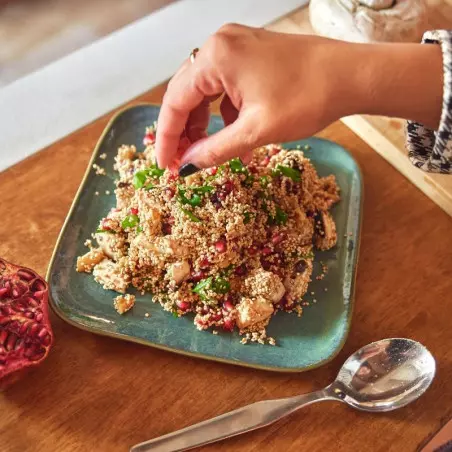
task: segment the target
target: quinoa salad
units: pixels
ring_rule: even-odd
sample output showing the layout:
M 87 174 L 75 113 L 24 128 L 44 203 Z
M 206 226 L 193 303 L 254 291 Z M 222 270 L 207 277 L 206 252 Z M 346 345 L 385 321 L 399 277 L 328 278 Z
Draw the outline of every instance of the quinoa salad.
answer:
M 124 145 L 119 148 L 114 167 L 118 174 L 115 184 L 116 204 L 100 222 L 91 239 L 84 242 L 89 251 L 77 259 L 76 269 L 80 272 L 92 273 L 95 279 L 104 289 L 119 292 L 112 304 L 119 314 L 124 314 L 134 307 L 135 296 L 126 292 L 133 287 L 142 294 L 150 293 L 149 303 L 159 303 L 164 310 L 178 317 L 191 314 L 197 329 L 214 332 L 239 330 L 244 344 L 249 340 L 275 345 L 275 340 L 266 336 L 266 328 L 272 317 L 280 311 L 294 312 L 301 316 L 304 296 L 308 289 L 313 270 L 314 249 L 325 250 L 335 246 L 337 240 L 336 227 L 329 210 L 339 199 L 339 189 L 334 176 L 320 177 L 311 163 L 299 149 L 284 149 L 278 145 L 268 145 L 254 150 L 251 162 L 246 166 L 238 158 L 184 178 L 158 167 L 154 156 L 155 126 L 146 129 L 143 152 L 138 152 L 135 146 Z M 101 176 L 106 174 L 98 164 L 92 168 Z

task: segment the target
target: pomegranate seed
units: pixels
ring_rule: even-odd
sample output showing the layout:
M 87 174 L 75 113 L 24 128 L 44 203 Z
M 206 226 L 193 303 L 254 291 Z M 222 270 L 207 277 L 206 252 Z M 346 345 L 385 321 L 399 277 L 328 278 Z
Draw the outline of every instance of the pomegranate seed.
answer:
M 277 233 L 273 235 L 271 240 L 274 246 L 280 243 L 284 240 L 285 236 L 283 233 Z
M 232 181 L 228 180 L 223 184 L 223 189 L 226 194 L 228 194 L 232 192 L 234 188 L 234 185 Z
M 258 250 L 257 246 L 253 245 L 249 248 L 248 249 L 248 254 L 251 256 L 253 256 L 257 254 Z
M 234 328 L 235 325 L 235 321 L 234 320 L 230 318 L 226 318 L 224 321 L 223 328 L 224 330 L 232 332 Z
M 3 287 L 1 288 L 0 289 L 0 299 L 4 298 L 4 297 L 8 296 L 9 291 L 8 288 L 4 287 Z
M 174 225 L 175 221 L 175 218 L 173 216 L 169 216 L 167 220 L 167 221 L 170 225 Z
M 211 320 L 214 321 L 219 321 L 223 318 L 222 313 L 218 312 L 213 314 L 210 317 Z
M 268 165 L 270 161 L 270 159 L 267 155 L 260 163 L 261 166 L 268 166 Z
M 35 276 L 33 273 L 32 273 L 26 270 L 20 270 L 17 272 L 17 276 L 19 276 L 19 278 L 25 281 L 29 282 L 36 277 Z
M 8 331 L 4 330 L 3 330 L 1 331 L 0 332 L 0 344 L 4 344 L 8 336 Z
M 178 300 L 177 299 L 176 304 L 180 310 L 184 311 L 184 312 L 190 309 L 191 307 L 191 303 L 186 301 Z
M 235 268 L 235 274 L 238 276 L 245 276 L 247 273 L 247 268 L 245 264 L 242 264 Z
M 223 307 L 225 310 L 230 312 L 231 311 L 234 309 L 234 305 L 231 300 L 227 300 L 223 302 Z
M 261 264 L 263 269 L 267 271 L 270 270 L 271 267 L 271 263 L 264 259 L 261 259 Z
M 207 169 L 207 173 L 211 176 L 213 176 L 217 174 L 218 168 L 216 167 L 212 167 Z
M 223 239 L 221 239 L 217 241 L 214 246 L 215 246 L 215 248 L 218 253 L 222 253 L 226 252 L 227 248 L 227 245 L 225 240 Z
M 165 189 L 165 192 L 167 196 L 171 199 L 175 196 L 176 191 L 174 187 L 169 187 Z
M 264 246 L 261 251 L 263 255 L 268 255 L 272 253 L 273 252 L 271 248 L 267 246 Z
M 274 147 L 268 152 L 269 157 L 270 156 L 273 156 L 278 154 L 278 153 L 282 150 Z
M 165 235 L 170 235 L 172 232 L 172 228 L 171 224 L 167 223 L 163 223 L 162 226 L 162 233 Z
M 138 209 L 136 208 L 131 208 L 130 211 L 132 215 L 138 215 Z
M 298 261 L 295 266 L 295 271 L 298 273 L 302 273 L 306 270 L 307 266 L 307 262 L 303 259 L 299 261 Z
M 194 282 L 198 282 L 205 278 L 206 274 L 201 269 L 200 271 L 194 272 L 191 274 L 191 278 L 190 279 Z
M 30 289 L 33 292 L 40 292 L 46 290 L 47 290 L 45 283 L 41 280 L 40 279 L 36 279 L 31 286 Z
M 143 145 L 146 146 L 148 146 L 154 143 L 155 143 L 155 135 L 152 133 L 147 133 L 144 137 L 143 141 Z
M 177 172 L 170 172 L 168 176 L 168 181 L 170 182 L 174 182 L 178 180 L 179 178 L 179 176 Z
M 207 268 L 210 264 L 209 258 L 205 257 L 201 259 L 199 263 L 200 268 L 204 268 L 203 269 Z
M 259 171 L 257 169 L 254 165 L 250 165 L 249 167 L 248 165 L 248 169 L 251 173 L 255 174 Z

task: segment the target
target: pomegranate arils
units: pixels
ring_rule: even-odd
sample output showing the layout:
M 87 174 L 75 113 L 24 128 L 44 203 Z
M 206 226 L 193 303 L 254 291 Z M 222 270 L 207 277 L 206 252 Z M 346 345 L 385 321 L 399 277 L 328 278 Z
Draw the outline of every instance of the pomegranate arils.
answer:
M 220 239 L 214 244 L 215 248 L 215 249 L 218 253 L 222 253 L 226 252 L 227 248 L 227 245 L 225 239 Z
M 132 215 L 137 215 L 139 211 L 138 210 L 137 208 L 131 208 L 130 211 Z
M 235 325 L 235 321 L 233 319 L 229 318 L 225 318 L 224 320 L 223 329 L 227 331 L 233 331 Z
M 272 253 L 273 252 L 271 248 L 267 246 L 264 246 L 261 251 L 263 255 L 268 255 Z
M 186 301 L 178 300 L 176 302 L 177 307 L 181 310 L 184 311 L 186 311 L 191 308 L 191 303 Z
M 191 280 L 194 282 L 198 282 L 205 278 L 205 273 L 202 271 L 196 271 L 198 272 L 193 272 L 191 275 Z
M 0 279 L 0 387 L 3 388 L 17 379 L 17 371 L 22 371 L 29 366 L 37 364 L 46 357 L 53 340 L 53 336 L 48 317 L 48 291 L 47 284 L 30 269 L 18 267 L 0 259 L 0 266 L 3 270 Z
M 211 176 L 217 175 L 216 174 L 218 170 L 218 168 L 216 167 L 212 167 L 207 169 L 207 173 Z
M 245 264 L 242 264 L 237 267 L 236 267 L 235 271 L 234 271 L 237 276 L 245 276 L 247 273 L 247 268 Z
M 227 311 L 232 311 L 234 309 L 234 305 L 231 300 L 227 300 L 223 302 L 223 308 Z
M 43 291 L 46 290 L 46 285 L 42 280 L 38 279 L 36 279 L 31 286 L 30 289 L 33 292 Z
M 172 232 L 172 228 L 171 224 L 167 223 L 163 223 L 162 226 L 162 233 L 165 235 L 170 235 Z

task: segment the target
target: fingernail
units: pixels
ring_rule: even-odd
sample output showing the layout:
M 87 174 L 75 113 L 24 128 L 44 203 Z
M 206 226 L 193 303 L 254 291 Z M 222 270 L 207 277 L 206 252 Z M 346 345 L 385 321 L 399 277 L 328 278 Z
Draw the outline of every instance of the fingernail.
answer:
M 200 170 L 200 169 L 191 163 L 187 163 L 189 164 L 184 164 L 183 166 L 179 168 L 179 176 L 184 177 L 191 175 L 195 173 Z

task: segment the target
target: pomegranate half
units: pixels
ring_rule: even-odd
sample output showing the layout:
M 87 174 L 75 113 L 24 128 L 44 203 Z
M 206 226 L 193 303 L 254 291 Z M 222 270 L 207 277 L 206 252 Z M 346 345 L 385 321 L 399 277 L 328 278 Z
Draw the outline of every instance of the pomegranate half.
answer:
M 0 389 L 4 389 L 19 378 L 23 371 L 28 367 L 37 365 L 45 359 L 53 342 L 53 335 L 48 314 L 48 284 L 32 270 L 12 264 L 0 258 Z

